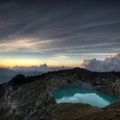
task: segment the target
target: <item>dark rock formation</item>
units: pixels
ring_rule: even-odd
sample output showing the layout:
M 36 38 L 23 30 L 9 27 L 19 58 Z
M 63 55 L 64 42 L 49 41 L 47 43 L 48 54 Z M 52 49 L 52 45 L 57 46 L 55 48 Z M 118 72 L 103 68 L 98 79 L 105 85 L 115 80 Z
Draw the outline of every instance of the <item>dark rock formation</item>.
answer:
M 113 115 L 116 110 L 116 106 L 114 109 L 114 105 L 109 108 L 104 109 L 100 109 L 93 107 L 89 105 L 75 104 L 64 104 L 58 105 L 56 104 L 52 94 L 55 89 L 66 87 L 75 86 L 79 86 L 79 87 L 83 86 L 89 88 L 94 89 L 108 93 L 119 97 L 120 95 L 120 73 L 114 72 L 105 73 L 91 72 L 87 70 L 78 68 L 74 68 L 76 69 L 68 70 L 63 70 L 55 72 L 51 72 L 43 74 L 38 76 L 30 77 L 26 77 L 22 75 L 19 75 L 15 77 L 10 81 L 7 83 L 0 85 L 0 120 L 53 120 L 67 120 L 69 117 L 69 120 L 101 120 L 112 120 L 112 118 L 106 117 L 106 119 L 101 116 L 105 115 L 103 116 L 108 115 L 108 112 L 113 112 Z M 119 110 L 120 109 L 120 105 L 118 102 L 117 106 L 117 110 Z M 119 118 L 118 114 L 115 119 Z M 70 113 L 70 116 L 67 115 Z M 75 115 L 76 117 L 73 116 Z

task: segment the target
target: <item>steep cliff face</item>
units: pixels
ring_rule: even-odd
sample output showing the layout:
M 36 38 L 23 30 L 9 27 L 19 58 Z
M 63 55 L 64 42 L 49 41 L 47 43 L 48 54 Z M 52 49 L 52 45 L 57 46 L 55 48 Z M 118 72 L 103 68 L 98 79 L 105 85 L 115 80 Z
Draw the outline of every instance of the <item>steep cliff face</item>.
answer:
M 60 119 L 62 114 L 59 114 L 59 110 L 58 112 L 59 105 L 56 104 L 52 93 L 56 89 L 66 87 L 75 86 L 79 86 L 79 87 L 83 86 L 88 88 L 95 89 L 106 92 L 113 95 L 119 96 L 120 92 L 119 86 L 120 88 L 120 83 L 118 79 L 120 79 L 120 73 L 99 73 L 91 72 L 83 69 L 75 68 L 77 69 L 59 71 L 57 72 L 52 72 L 44 74 L 39 76 L 29 77 L 25 77 L 21 75 L 17 76 L 14 78 L 9 82 L 0 86 L 0 120 L 52 120 L 62 120 L 66 119 L 66 115 L 64 119 Z M 83 106 L 81 105 L 76 106 L 69 104 L 67 105 L 60 105 L 60 108 L 63 112 L 63 114 L 65 114 L 64 112 L 65 108 L 69 114 L 69 107 L 74 108 L 74 110 L 78 109 L 77 114 L 79 119 L 78 120 L 80 119 L 79 112 L 80 114 Z M 88 105 L 84 105 L 85 112 L 84 116 L 81 116 L 81 120 L 82 118 L 85 120 L 85 116 L 89 116 L 87 115 L 92 114 L 95 112 L 100 112 L 101 110 Z M 72 114 L 71 116 L 71 120 L 76 120 L 76 118 L 72 117 Z M 89 114 L 87 114 L 88 112 L 89 110 Z M 70 111 L 73 112 L 74 114 L 74 111 Z
M 51 117 L 48 110 L 50 109 L 51 105 L 55 103 L 53 99 L 50 95 L 44 82 L 45 81 L 34 81 L 36 82 L 32 82 L 18 86 L 13 91 L 13 86 L 10 85 L 9 88 L 6 88 L 5 86 L 5 95 L 2 97 L 0 102 L 3 104 L 1 104 L 0 115 L 2 120 L 7 120 L 5 119 L 14 120 L 23 120 L 23 119 L 27 120 L 31 119 L 35 120 L 43 118 L 47 120 L 51 119 Z

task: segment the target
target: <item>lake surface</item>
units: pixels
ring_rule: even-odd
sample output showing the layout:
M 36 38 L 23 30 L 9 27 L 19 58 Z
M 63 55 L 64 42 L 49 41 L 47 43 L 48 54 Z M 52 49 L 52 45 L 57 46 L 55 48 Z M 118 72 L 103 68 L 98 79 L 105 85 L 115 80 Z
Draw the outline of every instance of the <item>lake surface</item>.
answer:
M 78 103 L 89 104 L 93 106 L 99 107 L 100 108 L 105 107 L 116 102 L 117 100 L 117 98 L 107 94 L 100 92 L 97 91 L 92 89 L 82 88 L 78 88 L 79 87 L 75 88 L 66 88 L 57 90 L 54 92 L 54 96 L 56 100 L 57 103 Z

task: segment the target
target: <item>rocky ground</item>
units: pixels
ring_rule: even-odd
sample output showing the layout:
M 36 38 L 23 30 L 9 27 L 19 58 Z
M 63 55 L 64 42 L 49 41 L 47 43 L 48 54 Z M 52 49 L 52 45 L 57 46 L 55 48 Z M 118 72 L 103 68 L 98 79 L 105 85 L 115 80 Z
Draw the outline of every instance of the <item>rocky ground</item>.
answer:
M 59 88 L 68 87 L 72 86 L 85 87 L 98 90 L 98 91 L 102 91 L 120 98 L 120 73 L 118 72 L 99 73 L 95 72 L 91 72 L 87 70 L 78 68 L 74 68 L 76 69 L 67 70 L 63 70 L 56 72 L 52 72 L 46 73 L 42 75 L 36 76 L 26 77 L 22 75 L 19 75 L 15 77 L 10 81 L 7 83 L 0 85 L 0 120 L 120 120 L 120 104 L 119 102 L 103 109 L 97 108 L 89 105 L 79 104 L 56 104 L 56 103 L 53 96 L 53 91 Z

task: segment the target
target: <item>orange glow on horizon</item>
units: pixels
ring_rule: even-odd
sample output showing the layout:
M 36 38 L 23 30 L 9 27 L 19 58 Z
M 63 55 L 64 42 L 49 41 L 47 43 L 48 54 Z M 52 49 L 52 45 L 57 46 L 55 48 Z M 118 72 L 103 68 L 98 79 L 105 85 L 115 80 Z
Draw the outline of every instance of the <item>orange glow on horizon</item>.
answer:
M 0 66 L 3 67 L 9 67 L 22 66 L 27 66 L 25 67 L 29 66 L 40 65 L 40 63 L 43 63 L 39 60 L 36 60 L 32 59 L 34 60 L 28 59 L 21 59 L 23 58 L 19 59 L 20 58 L 16 59 L 12 60 L 14 59 L 8 59 L 0 60 Z
M 0 67 L 4 68 L 9 67 L 10 68 L 18 66 L 24 67 L 39 66 L 42 64 L 46 63 L 49 67 L 62 67 L 60 66 L 69 67 L 80 67 L 80 64 L 83 62 L 81 61 L 76 61 L 73 63 L 74 62 L 70 60 L 66 61 L 65 60 L 61 61 L 63 60 L 58 61 L 54 60 L 50 59 L 52 60 L 46 60 L 48 61 L 44 60 L 33 59 L 25 58 L 27 59 L 19 58 L 15 58 L 13 59 L 6 59 L 0 60 Z

